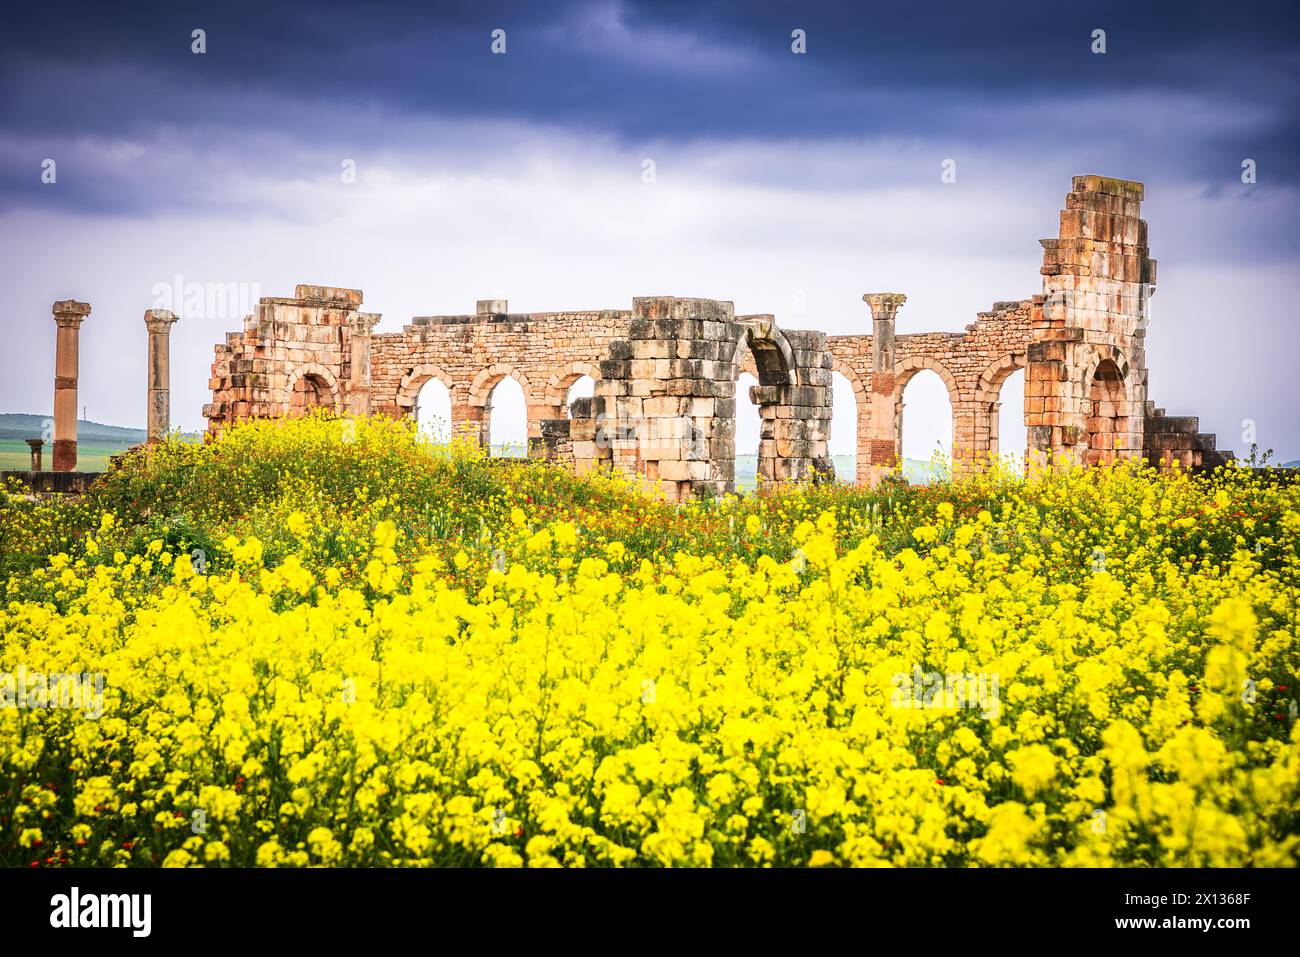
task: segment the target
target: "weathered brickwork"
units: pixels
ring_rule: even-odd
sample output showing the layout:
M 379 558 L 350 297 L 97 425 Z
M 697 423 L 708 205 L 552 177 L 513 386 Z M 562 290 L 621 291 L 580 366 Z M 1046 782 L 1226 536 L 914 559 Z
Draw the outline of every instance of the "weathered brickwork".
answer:
M 1033 301 L 995 303 L 989 311 L 979 313 L 964 333 L 894 334 L 894 316 L 903 303 L 901 298 L 892 304 L 878 299 L 873 309 L 885 311 L 884 317 L 873 322 L 885 335 L 831 336 L 828 340 L 834 368 L 850 381 L 858 401 L 857 476 L 859 483 L 869 483 L 896 465 L 901 453 L 904 391 L 913 377 L 924 368 L 936 373 L 947 388 L 953 415 L 951 446 L 955 463 L 975 466 L 1000 452 L 998 430 L 1001 387 L 1009 375 L 1026 365 Z M 884 340 L 877 356 L 876 339 Z M 867 294 L 871 297 L 900 294 Z
M 506 376 L 516 379 L 526 400 L 530 446 L 540 439 L 543 420 L 567 418 L 567 396 L 572 385 L 584 375 L 599 379 L 598 363 L 604 358 L 610 342 L 626 334 L 631 312 L 616 310 L 510 314 L 504 300 L 479 301 L 475 315 L 416 317 L 399 333 L 373 335 L 371 387 L 374 411 L 396 417 L 412 413 L 422 386 L 434 378 L 448 388 L 451 397 L 453 428 L 487 443 L 490 430 L 492 394 Z
M 341 413 L 368 414 L 371 410 L 371 331 L 380 316 L 358 311 L 362 301 L 361 291 L 299 284 L 294 299 L 261 298 L 256 311 L 246 318 L 243 332 L 227 334 L 226 342 L 217 346 L 210 382 L 214 400 L 202 409 L 210 431 L 219 431 L 228 421 L 300 414 L 313 407 L 325 407 Z
M 627 474 L 642 476 L 645 483 L 674 502 L 703 492 L 720 493 L 734 490 L 736 383 L 743 368 L 760 380 L 749 392 L 761 416 L 757 474 L 767 483 L 817 479 L 832 473 L 828 450 L 831 407 L 831 362 L 824 333 L 781 331 L 770 315 L 735 316 L 732 302 L 671 297 L 635 298 L 625 337 L 611 342 L 600 365 L 595 394 L 590 403 L 576 404 L 570 433 L 575 465 L 580 472 L 602 463 Z
M 896 334 L 897 317 L 907 298 L 900 293 L 867 293 L 871 334 L 837 336 L 781 329 L 771 315 L 736 316 L 730 302 L 660 296 L 634 299 L 632 309 L 512 314 L 504 300 L 481 300 L 473 315 L 416 317 L 398 333 L 372 334 L 378 315 L 360 312 L 360 291 L 299 285 L 294 299 L 263 299 L 240 331 L 217 347 L 211 381 L 213 401 L 203 409 L 213 433 L 236 419 L 297 414 L 316 405 L 359 414 L 412 415 L 422 386 L 436 378 L 451 394 L 453 429 L 487 443 L 494 389 L 508 376 L 519 382 L 527 403 L 529 454 L 570 462 L 578 471 L 605 466 L 640 476 L 671 499 L 734 488 L 736 378 L 747 370 L 760 381 L 749 392 L 761 415 L 758 474 L 771 483 L 828 476 L 832 373 L 841 372 L 852 385 L 857 403 L 857 479 L 874 483 L 900 460 L 905 387 L 923 368 L 936 372 L 947 387 L 953 412 L 952 449 L 956 468 L 975 468 L 1000 451 L 998 417 L 1002 384 L 1017 369 L 1026 369 L 1025 410 L 1032 459 L 1100 463 L 1119 456 L 1196 466 L 1224 460 L 1193 417 L 1168 416 L 1148 400 L 1145 337 L 1156 264 L 1148 256 L 1146 223 L 1140 219 L 1142 184 L 1084 175 L 1073 179 L 1056 238 L 1043 240 L 1042 292 L 1030 298 L 996 303 L 961 332 Z M 584 374 L 596 381 L 594 397 L 568 402 L 569 389 Z
M 1147 379 L 1144 343 L 1148 300 L 1155 283 L 1155 263 L 1148 255 L 1146 223 L 1140 219 L 1142 184 L 1091 176 L 1076 177 L 1060 218 L 1059 238 L 1043 241 L 1043 301 L 1036 306 L 1026 391 L 1026 417 L 1030 447 L 1035 457 L 1060 456 L 1092 464 L 1143 454 Z
M 1155 291 L 1156 262 L 1149 257 L 1147 223 L 1140 218 L 1143 184 L 1090 175 L 1075 177 L 1060 218 L 1059 238 L 1044 241 L 1043 296 L 1037 300 L 1026 390 L 1026 416 L 1031 452 L 1039 459 L 1050 456 L 1094 464 L 1118 458 L 1144 457 L 1154 463 L 1217 464 L 1227 456 L 1215 450 L 1214 436 L 1200 434 L 1196 417 L 1168 417 L 1149 400 L 1145 346 L 1150 300 Z

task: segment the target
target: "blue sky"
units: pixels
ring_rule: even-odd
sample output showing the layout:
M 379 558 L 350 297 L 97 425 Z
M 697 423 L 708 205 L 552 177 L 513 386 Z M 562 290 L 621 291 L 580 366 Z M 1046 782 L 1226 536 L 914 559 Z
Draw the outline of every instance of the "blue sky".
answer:
M 506 295 L 515 310 L 628 306 L 633 295 L 668 293 L 734 299 L 739 311 L 772 312 L 786 326 L 866 332 L 865 290 L 898 289 L 908 294 L 898 331 L 959 330 L 991 302 L 1039 292 L 1040 238 L 1051 236 L 1071 175 L 1092 171 L 1146 182 L 1152 253 L 1161 263 L 1149 345 L 1152 396 L 1172 412 L 1198 414 L 1223 445 L 1244 451 L 1243 420 L 1286 459 L 1300 457 L 1294 376 L 1300 247 L 1300 45 L 1292 5 L 1280 3 L 1009 4 L 746 3 L 292 3 L 43 4 L 8 13 L 0 44 L 0 249 L 9 268 L 8 358 L 0 386 L 0 411 L 48 411 L 52 394 L 53 299 L 79 297 L 95 307 L 83 330 L 81 399 L 92 419 L 135 425 L 144 422 L 144 312 L 160 282 L 235 283 L 257 295 L 288 295 L 297 281 L 359 286 L 390 331 L 414 315 L 467 312 L 475 299 Z M 174 333 L 173 419 L 198 428 L 212 347 L 240 316 L 183 316 Z M 943 416 L 918 377 L 907 426 Z M 193 29 L 206 30 L 207 53 L 191 53 Z M 1240 182 L 1244 159 L 1256 161 L 1257 183 Z M 791 53 L 794 29 L 806 31 L 806 54 Z M 41 182 L 44 159 L 57 162 L 56 183 Z M 941 163 L 955 160 L 957 182 L 941 182 Z M 1106 53 L 1092 53 L 1094 29 L 1106 30 Z M 505 30 L 505 55 L 490 50 L 495 29 Z M 356 164 L 356 183 L 341 182 L 344 162 Z

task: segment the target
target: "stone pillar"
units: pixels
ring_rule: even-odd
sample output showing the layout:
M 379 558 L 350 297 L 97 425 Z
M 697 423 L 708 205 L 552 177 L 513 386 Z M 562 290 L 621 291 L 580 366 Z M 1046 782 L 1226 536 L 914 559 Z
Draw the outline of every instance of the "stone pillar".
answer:
M 1000 416 L 1001 400 L 992 403 L 989 412 L 987 451 L 989 462 L 999 459 L 1001 455 L 1000 446 Z
M 30 448 L 31 462 L 31 472 L 36 473 L 42 471 L 42 451 L 45 440 L 39 439 L 27 439 L 26 441 Z
M 451 430 L 453 438 L 462 438 L 482 446 L 487 446 L 490 439 L 490 420 L 491 410 L 490 405 L 478 406 L 470 403 L 464 394 L 453 390 L 451 405 Z
M 143 314 L 148 333 L 147 441 L 150 445 L 163 441 L 170 430 L 169 373 L 169 346 L 171 326 L 177 321 L 177 317 L 167 310 L 151 309 Z
M 74 471 L 77 460 L 77 407 L 79 336 L 80 325 L 91 310 L 90 304 L 71 300 L 54 302 L 53 313 L 57 325 L 55 370 L 53 470 L 61 472 Z
M 371 393 L 372 371 L 372 330 L 381 318 L 380 314 L 356 312 L 349 320 L 350 342 L 350 373 L 347 384 L 346 408 L 351 415 L 364 416 L 371 414 L 372 397 Z
M 906 301 L 906 295 L 899 293 L 869 293 L 862 296 L 871 309 L 873 324 L 872 349 L 873 359 L 871 389 L 868 412 L 867 483 L 875 486 L 884 475 L 896 467 L 898 459 L 898 445 L 896 391 L 895 321 L 898 308 Z
M 635 298 L 626 339 L 616 339 L 607 344 L 607 358 L 602 360 L 591 408 L 597 424 L 590 433 L 580 420 L 579 402 L 574 402 L 572 437 L 575 461 L 608 461 L 612 467 L 675 503 L 706 491 L 720 494 L 734 489 L 735 385 L 739 370 L 734 360 L 745 327 L 735 321 L 733 302 L 662 296 Z

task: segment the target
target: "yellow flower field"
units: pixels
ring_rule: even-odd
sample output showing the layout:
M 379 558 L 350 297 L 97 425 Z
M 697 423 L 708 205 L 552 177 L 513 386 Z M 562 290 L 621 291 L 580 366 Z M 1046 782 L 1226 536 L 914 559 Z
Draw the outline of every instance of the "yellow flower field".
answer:
M 1294 866 L 1300 853 L 1300 745 L 1296 709 L 1300 486 L 1233 468 L 1210 477 L 1123 467 L 1017 479 L 996 472 L 927 488 L 806 488 L 674 507 L 647 500 L 613 477 L 578 480 L 544 464 L 489 462 L 472 450 L 431 448 L 398 422 L 316 419 L 243 425 L 208 447 L 170 445 L 127 463 L 81 501 L 0 504 L 0 863 L 26 867 L 71 865 L 910 866 Z M 32 676 L 91 675 L 64 698 Z

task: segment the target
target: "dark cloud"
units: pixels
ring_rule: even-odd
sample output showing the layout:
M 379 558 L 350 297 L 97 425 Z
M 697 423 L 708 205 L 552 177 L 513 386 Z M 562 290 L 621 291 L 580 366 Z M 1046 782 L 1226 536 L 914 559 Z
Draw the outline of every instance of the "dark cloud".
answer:
M 1261 174 L 1255 201 L 1300 188 L 1300 50 L 1295 3 L 968 3 L 785 3 L 678 0 L 536 3 L 369 3 L 289 0 L 272 3 L 31 3 L 10 12 L 0 37 L 0 207 L 33 206 L 79 213 L 147 214 L 169 209 L 246 214 L 266 198 L 241 192 L 241 167 L 259 177 L 312 178 L 338 157 L 421 151 L 447 164 L 460 147 L 456 137 L 411 139 L 422 123 L 512 123 L 670 153 L 673 143 L 846 144 L 874 141 L 899 143 L 896 164 L 823 167 L 790 152 L 776 165 L 769 154 L 732 176 L 825 191 L 929 183 L 941 159 L 958 158 L 964 175 L 989 181 L 1047 165 L 1102 171 L 1169 186 L 1191 184 L 1208 197 L 1239 188 L 1240 161 L 1254 158 Z M 1273 214 L 1258 242 L 1272 253 L 1293 254 L 1300 237 Z M 35 171 L 58 150 L 59 190 L 44 189 Z M 505 28 L 509 53 L 491 55 L 490 33 Z M 807 55 L 789 52 L 794 28 L 807 30 Z M 190 53 L 192 29 L 207 32 L 207 54 Z M 1092 30 L 1106 30 L 1107 53 L 1090 53 Z M 129 155 L 111 159 L 119 142 Z
M 978 3 L 967 2 L 790 4 L 685 0 L 578 3 L 290 3 L 29 4 L 13 13 L 0 41 L 6 87 L 0 121 L 6 128 L 45 132 L 69 128 L 116 133 L 203 119 L 205 98 L 219 117 L 249 125 L 310 126 L 311 118 L 293 105 L 302 101 L 346 102 L 426 115 L 506 118 L 596 128 L 635 138 L 654 136 L 854 137 L 864 133 L 979 136 L 979 126 L 962 123 L 963 106 L 981 104 L 980 118 L 1032 102 L 1061 103 L 1060 115 L 1045 120 L 1050 132 L 1073 133 L 1069 105 L 1081 99 L 1155 92 L 1242 105 L 1242 109 L 1273 113 L 1275 124 L 1258 132 L 1275 165 L 1293 168 L 1297 135 L 1286 103 L 1300 76 L 1294 3 Z M 1161 120 L 1158 115 L 1126 115 L 1092 134 L 1118 137 Z M 488 35 L 496 26 L 507 29 L 508 55 L 491 56 Z M 190 31 L 197 26 L 208 31 L 207 55 L 190 53 Z M 795 27 L 808 31 L 808 54 L 792 55 L 789 36 Z M 1107 54 L 1089 52 L 1094 28 L 1107 30 Z

